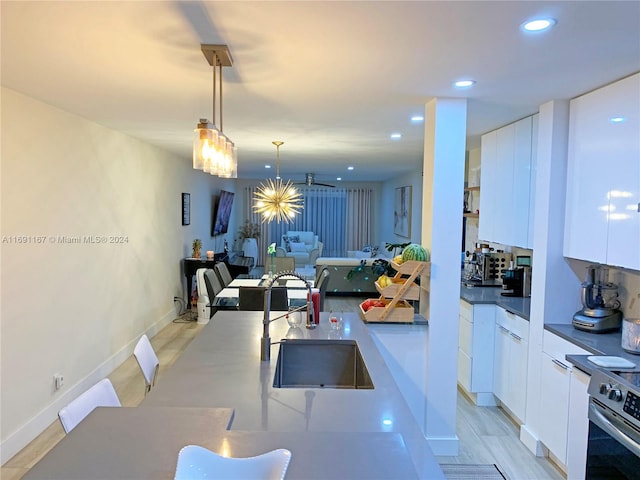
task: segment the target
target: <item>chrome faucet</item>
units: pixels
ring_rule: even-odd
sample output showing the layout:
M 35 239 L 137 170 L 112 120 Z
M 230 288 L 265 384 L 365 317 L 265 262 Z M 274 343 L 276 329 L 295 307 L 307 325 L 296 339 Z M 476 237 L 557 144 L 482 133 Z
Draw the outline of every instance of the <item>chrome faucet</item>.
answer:
M 312 300 L 312 290 L 311 285 L 306 279 L 296 272 L 280 272 L 273 277 L 267 287 L 265 292 L 264 299 L 263 334 L 261 340 L 261 361 L 270 361 L 270 348 L 272 344 L 270 339 L 269 330 L 269 324 L 274 321 L 287 315 L 293 312 L 306 310 L 306 329 L 313 329 L 317 326 L 314 321 L 314 310 Z M 308 289 L 308 296 L 306 305 L 291 310 L 285 314 L 272 319 L 270 319 L 271 295 L 271 291 L 274 284 L 279 278 L 284 276 L 293 276 L 303 281 Z

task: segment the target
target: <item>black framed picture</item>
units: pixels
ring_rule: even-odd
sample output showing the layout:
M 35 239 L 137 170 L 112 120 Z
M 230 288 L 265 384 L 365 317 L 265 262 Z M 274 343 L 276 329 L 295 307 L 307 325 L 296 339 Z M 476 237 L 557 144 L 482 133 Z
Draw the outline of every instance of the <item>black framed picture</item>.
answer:
M 190 194 L 188 193 L 182 193 L 182 225 L 189 225 L 190 223 Z

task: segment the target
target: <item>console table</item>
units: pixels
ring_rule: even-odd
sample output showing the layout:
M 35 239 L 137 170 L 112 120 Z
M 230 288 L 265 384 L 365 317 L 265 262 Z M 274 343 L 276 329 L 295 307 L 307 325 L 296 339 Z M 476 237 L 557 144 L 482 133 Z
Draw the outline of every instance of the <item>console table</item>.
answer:
M 187 282 L 187 308 L 191 308 L 192 280 L 197 270 L 201 268 L 208 268 L 213 269 L 216 263 L 226 261 L 228 260 L 228 254 L 224 252 L 219 254 L 215 254 L 213 259 L 185 258 L 183 262 L 184 264 L 184 272 Z

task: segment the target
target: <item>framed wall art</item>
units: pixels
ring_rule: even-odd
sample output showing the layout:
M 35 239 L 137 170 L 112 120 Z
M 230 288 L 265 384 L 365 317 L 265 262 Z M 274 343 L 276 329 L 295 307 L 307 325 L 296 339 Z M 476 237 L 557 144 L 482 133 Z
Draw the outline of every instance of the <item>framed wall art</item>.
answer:
M 411 214 L 412 186 L 403 186 L 395 189 L 394 206 L 394 234 L 405 237 L 410 237 L 411 227 Z
M 182 225 L 189 225 L 190 223 L 190 194 L 188 193 L 182 193 Z

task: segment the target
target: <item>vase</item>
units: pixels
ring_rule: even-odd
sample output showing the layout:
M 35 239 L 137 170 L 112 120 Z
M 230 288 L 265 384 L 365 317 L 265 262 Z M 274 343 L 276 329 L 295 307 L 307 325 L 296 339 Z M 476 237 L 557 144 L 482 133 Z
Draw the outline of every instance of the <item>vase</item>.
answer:
M 243 255 L 246 257 L 252 257 L 254 260 L 253 266 L 257 265 L 258 259 L 258 253 L 257 242 L 256 238 L 245 238 L 243 242 Z

